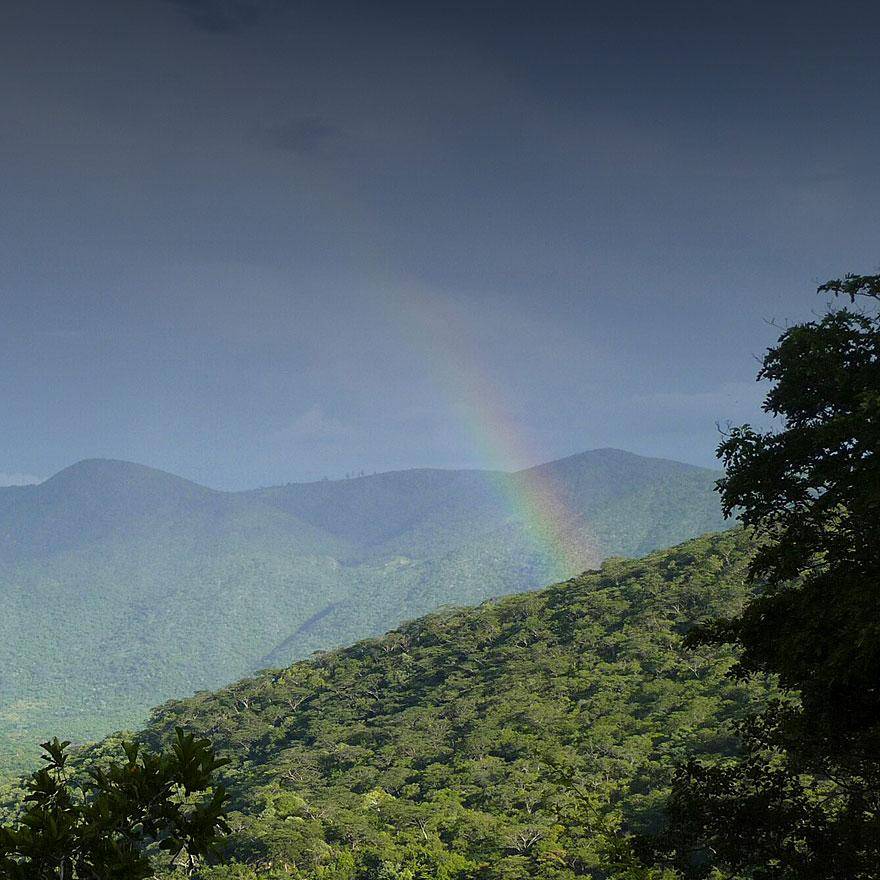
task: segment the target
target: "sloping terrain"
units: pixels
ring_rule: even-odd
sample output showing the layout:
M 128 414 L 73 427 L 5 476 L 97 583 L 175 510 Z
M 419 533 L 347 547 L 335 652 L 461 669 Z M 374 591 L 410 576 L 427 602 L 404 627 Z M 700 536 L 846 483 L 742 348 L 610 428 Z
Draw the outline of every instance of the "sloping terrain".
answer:
M 178 724 L 210 737 L 231 763 L 222 773 L 234 796 L 233 835 L 227 856 L 243 866 L 206 872 L 210 878 L 290 877 L 331 880 L 383 877 L 501 880 L 601 878 L 616 827 L 646 828 L 656 821 L 675 762 L 690 754 L 723 755 L 733 746 L 723 722 L 739 716 L 748 700 L 761 697 L 760 686 L 747 687 L 724 676 L 733 658 L 725 651 L 690 651 L 682 648 L 683 635 L 695 620 L 736 612 L 749 593 L 744 577 L 750 550 L 748 534 L 736 530 L 703 537 L 634 561 L 610 560 L 600 570 L 539 591 L 497 599 L 472 609 L 450 609 L 407 624 L 386 635 L 158 708 L 140 737 L 157 748 Z M 116 736 L 96 748 L 97 754 L 118 748 Z
M 534 526 L 515 511 L 522 497 L 537 496 L 537 502 L 557 505 L 563 517 L 572 518 L 592 538 L 603 555 L 638 555 L 722 525 L 718 502 L 712 488 L 716 475 L 713 471 L 673 461 L 643 457 L 611 448 L 576 455 L 515 473 L 476 471 L 410 470 L 337 481 L 291 484 L 247 493 L 341 539 L 350 541 L 357 549 L 354 559 L 380 557 L 402 552 L 433 557 L 470 541 L 474 528 L 488 531 L 514 520 L 521 527 Z
M 7 760 L 29 753 L 37 739 L 58 732 L 75 740 L 90 740 L 112 729 L 136 723 L 149 706 L 169 697 L 218 686 L 252 671 L 371 635 L 446 604 L 469 604 L 575 574 L 610 555 L 631 555 L 720 526 L 721 519 L 712 488 L 714 473 L 698 468 L 603 449 L 516 474 L 473 471 L 411 471 L 237 493 L 217 492 L 163 472 L 124 462 L 95 460 L 78 463 L 37 486 L 0 489 L 0 583 L 4 612 L 0 619 L 0 736 Z

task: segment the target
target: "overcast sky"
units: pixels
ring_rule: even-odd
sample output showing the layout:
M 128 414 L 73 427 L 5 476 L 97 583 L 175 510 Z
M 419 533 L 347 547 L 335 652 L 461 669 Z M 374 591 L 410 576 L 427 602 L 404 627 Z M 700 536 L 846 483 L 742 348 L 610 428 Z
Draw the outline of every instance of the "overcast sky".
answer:
M 289 0 L 33 0 L 4 4 L 0 18 L 0 483 L 44 477 L 83 457 L 135 459 L 223 489 L 415 466 L 515 467 L 605 445 L 704 464 L 712 463 L 719 421 L 760 420 L 756 358 L 779 332 L 771 323 L 804 319 L 821 306 L 815 285 L 846 271 L 875 271 L 880 263 L 880 72 L 877 4 L 780 2 L 296 2 Z

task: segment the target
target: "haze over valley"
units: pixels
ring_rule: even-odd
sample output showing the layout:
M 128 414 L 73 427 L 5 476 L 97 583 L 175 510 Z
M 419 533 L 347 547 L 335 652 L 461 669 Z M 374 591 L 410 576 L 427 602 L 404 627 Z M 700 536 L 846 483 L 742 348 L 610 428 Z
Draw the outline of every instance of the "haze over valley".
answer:
M 519 472 L 412 470 L 230 493 L 216 491 L 155 469 L 122 461 L 89 459 L 70 466 L 40 485 L 0 488 L 0 584 L 8 612 L 0 618 L 0 728 L 7 755 L 32 753 L 33 744 L 60 727 L 84 741 L 141 722 L 149 708 L 167 698 L 222 685 L 262 667 L 281 666 L 312 653 L 380 634 L 396 625 L 444 605 L 465 605 L 577 575 L 610 556 L 636 556 L 724 525 L 713 489 L 716 471 L 609 449 L 585 453 Z

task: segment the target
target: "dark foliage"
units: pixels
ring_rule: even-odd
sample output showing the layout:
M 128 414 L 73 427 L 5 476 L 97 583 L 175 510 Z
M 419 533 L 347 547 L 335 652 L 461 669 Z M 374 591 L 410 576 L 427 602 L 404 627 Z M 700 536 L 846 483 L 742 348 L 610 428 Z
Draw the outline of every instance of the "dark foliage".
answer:
M 698 539 L 635 561 L 612 560 L 600 570 L 540 591 L 501 599 L 470 609 L 450 609 L 406 625 L 380 639 L 367 641 L 159 708 L 141 738 L 159 749 L 180 726 L 206 735 L 231 762 L 220 773 L 231 794 L 226 864 L 198 872 L 205 879 L 335 880 L 637 880 L 671 877 L 670 873 L 634 866 L 628 842 L 632 829 L 650 827 L 657 820 L 676 765 L 691 751 L 713 756 L 728 754 L 732 742 L 725 723 L 743 716 L 750 692 L 759 697 L 763 690 L 725 676 L 734 656 L 729 648 L 685 651 L 682 638 L 695 619 L 739 611 L 748 595 L 744 582 L 751 541 L 747 532 L 736 530 Z M 117 748 L 112 742 L 96 747 L 93 755 Z
M 743 755 L 733 763 L 691 762 L 681 773 L 670 806 L 672 825 L 670 837 L 679 862 L 700 877 L 713 865 L 748 878 L 848 880 L 880 877 L 880 317 L 873 303 L 880 297 L 880 276 L 850 276 L 821 286 L 820 291 L 849 296 L 852 303 L 865 301 L 865 308 L 839 307 L 818 320 L 789 328 L 766 356 L 759 377 L 773 382 L 764 407 L 782 422 L 779 430 L 760 434 L 747 426 L 734 430 L 718 448 L 727 470 L 719 485 L 727 514 L 736 510 L 762 541 L 750 567 L 750 578 L 765 588 L 737 617 L 714 622 L 690 634 L 690 644 L 732 643 L 742 652 L 733 674 L 775 673 L 788 696 L 740 726 Z
M 144 755 L 136 744 L 123 742 L 124 762 L 104 762 L 73 775 L 69 769 L 68 742 L 51 741 L 42 744 L 46 766 L 31 775 L 18 820 L 0 829 L 0 877 L 12 880 L 142 880 L 154 876 L 154 866 L 147 849 L 152 844 L 189 872 L 214 853 L 223 833 L 230 831 L 225 818 L 226 793 L 222 785 L 212 789 L 212 774 L 227 761 L 217 759 L 209 743 L 177 729 L 169 752 Z

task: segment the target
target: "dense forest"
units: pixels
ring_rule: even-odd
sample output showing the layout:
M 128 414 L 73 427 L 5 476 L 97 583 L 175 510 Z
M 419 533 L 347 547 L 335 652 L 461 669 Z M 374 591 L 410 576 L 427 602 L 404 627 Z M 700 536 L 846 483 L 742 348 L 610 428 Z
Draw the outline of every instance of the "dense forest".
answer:
M 375 635 L 445 604 L 473 604 L 493 596 L 516 592 L 576 574 L 610 555 L 637 555 L 718 527 L 722 521 L 712 486 L 716 474 L 710 470 L 601 449 L 516 474 L 476 471 L 413 470 L 342 480 L 295 484 L 249 492 L 218 492 L 161 471 L 125 462 L 92 459 L 70 467 L 40 485 L 0 489 L 0 586 L 6 611 L 0 622 L 0 766 L 26 766 L 36 758 L 35 743 L 59 730 L 80 743 L 143 722 L 150 707 L 170 697 L 221 686 L 256 670 Z M 511 497 L 546 501 L 547 487 L 573 545 L 567 554 L 511 508 Z
M 697 619 L 739 612 L 750 593 L 745 581 L 751 543 L 748 532 L 736 530 L 698 539 L 637 561 L 609 560 L 602 569 L 540 591 L 494 600 L 474 609 L 452 609 L 417 620 L 382 637 L 261 674 L 224 689 L 160 706 L 138 738 L 155 748 L 172 740 L 177 726 L 207 737 L 230 763 L 219 772 L 232 797 L 229 838 L 223 855 L 232 865 L 202 872 L 204 877 L 381 878 L 482 878 L 493 880 L 613 876 L 601 866 L 628 860 L 618 829 L 649 831 L 657 826 L 676 763 L 693 753 L 715 757 L 730 752 L 733 740 L 727 722 L 740 717 L 750 701 L 764 697 L 764 686 L 739 684 L 725 675 L 733 660 L 732 650 L 686 651 L 682 638 Z M 89 751 L 87 758 L 109 757 L 119 750 L 116 737 Z

